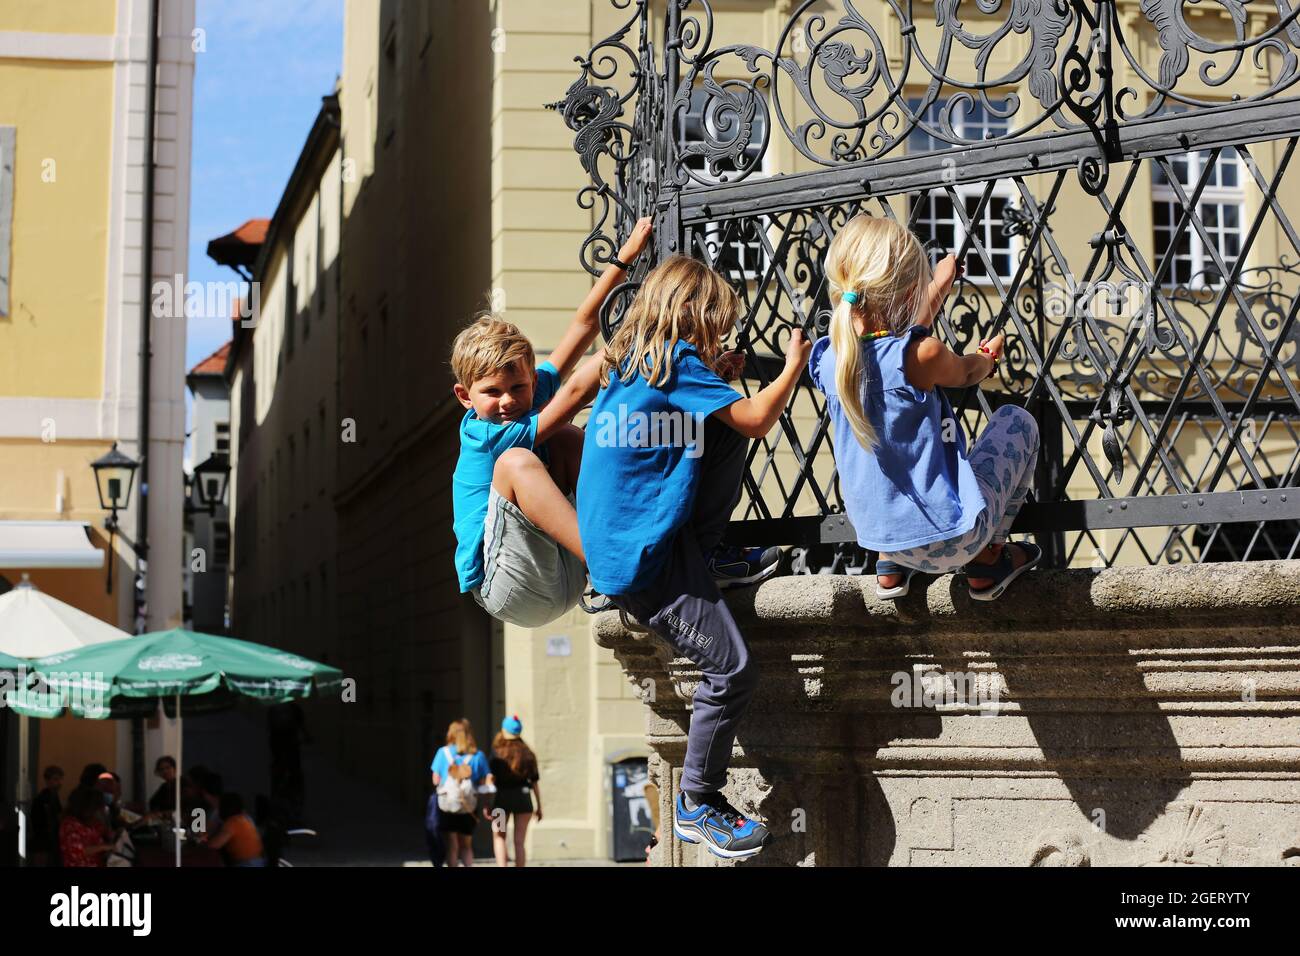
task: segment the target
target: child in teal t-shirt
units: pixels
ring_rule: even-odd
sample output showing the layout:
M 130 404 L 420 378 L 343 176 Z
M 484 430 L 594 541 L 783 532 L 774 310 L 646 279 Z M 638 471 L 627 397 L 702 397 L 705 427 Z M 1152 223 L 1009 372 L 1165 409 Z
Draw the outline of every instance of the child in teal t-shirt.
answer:
M 578 490 L 578 523 L 594 587 L 700 667 L 704 676 L 694 696 L 681 788 L 674 808 L 674 831 L 681 840 L 704 844 L 719 857 L 734 858 L 756 855 L 770 837 L 764 825 L 741 816 L 722 796 L 736 730 L 757 684 L 747 645 L 720 594 L 711 565 L 740 494 L 747 441 L 767 434 L 785 409 L 807 361 L 810 346 L 797 329 L 791 338 L 784 370 L 775 381 L 748 399 L 729 387 L 717 370 L 734 370 L 734 353 L 724 353 L 722 343 L 736 322 L 740 303 L 726 280 L 696 260 L 677 255 L 660 264 L 646 278 L 626 318 L 607 347 L 600 390 L 587 425 Z M 757 549 L 754 579 L 775 570 L 776 549 Z
M 460 332 L 453 345 L 451 362 L 456 381 L 452 392 L 466 410 L 460 425 L 460 452 L 452 479 L 453 528 L 456 538 L 455 563 L 461 592 L 468 592 L 493 617 L 522 626 L 541 627 L 577 604 L 586 585 L 583 547 L 579 538 L 573 496 L 581 459 L 582 431 L 570 423 L 596 392 L 600 357 L 577 364 L 599 334 L 599 310 L 606 297 L 625 276 L 625 260 L 636 258 L 650 236 L 651 220 L 640 220 L 615 260 L 593 286 L 549 360 L 536 366 L 533 345 L 517 326 L 494 316 L 482 317 Z

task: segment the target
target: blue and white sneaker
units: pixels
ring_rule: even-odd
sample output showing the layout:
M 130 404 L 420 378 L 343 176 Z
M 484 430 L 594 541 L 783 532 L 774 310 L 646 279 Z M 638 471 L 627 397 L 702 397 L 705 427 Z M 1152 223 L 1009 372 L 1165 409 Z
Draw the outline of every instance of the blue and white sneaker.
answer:
M 679 793 L 675 801 L 673 827 L 676 838 L 692 844 L 703 844 L 716 856 L 728 859 L 739 859 L 757 855 L 770 840 L 770 833 L 764 825 L 743 816 L 719 794 L 712 804 L 702 804 L 692 811 L 686 808 L 683 795 Z
M 720 590 L 757 583 L 771 576 L 778 569 L 782 549 L 774 546 L 765 548 L 759 547 L 745 548 L 723 544 L 715 548 L 708 561 L 708 566 Z

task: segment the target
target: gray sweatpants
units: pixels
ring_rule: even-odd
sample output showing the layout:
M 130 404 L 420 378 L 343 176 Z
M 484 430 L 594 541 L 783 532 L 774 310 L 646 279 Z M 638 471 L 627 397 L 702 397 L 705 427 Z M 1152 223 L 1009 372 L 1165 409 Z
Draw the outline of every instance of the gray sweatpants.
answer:
M 668 560 L 653 585 L 644 591 L 622 595 L 609 595 L 611 601 L 669 643 L 673 649 L 699 666 L 703 677 L 694 695 L 681 787 L 684 791 L 717 792 L 723 788 L 736 731 L 756 687 L 757 675 L 746 644 L 707 567 L 707 556 L 721 541 L 728 522 L 740 496 L 747 446 L 743 436 L 711 416 L 705 423 L 702 473 L 691 519 L 674 537 Z

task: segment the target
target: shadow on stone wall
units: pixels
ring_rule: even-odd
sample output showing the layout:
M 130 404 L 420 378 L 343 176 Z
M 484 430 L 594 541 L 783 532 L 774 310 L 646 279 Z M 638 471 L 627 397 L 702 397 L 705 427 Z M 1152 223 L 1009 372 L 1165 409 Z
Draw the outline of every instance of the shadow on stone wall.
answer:
M 896 603 L 874 599 L 874 579 L 843 576 L 782 578 L 728 597 L 762 675 L 759 689 L 738 737 L 728 791 L 735 806 L 764 818 L 775 836 L 771 847 L 743 865 L 1154 865 L 1180 863 L 1279 863 L 1300 836 L 1300 722 L 1295 713 L 1300 691 L 1300 561 L 1035 573 L 995 605 L 972 602 L 959 578 L 916 578 L 911 596 Z M 651 635 L 631 635 L 612 613 L 597 620 L 596 640 L 614 649 L 628 676 L 648 699 L 647 730 L 661 792 L 661 818 L 667 822 L 684 755 L 689 700 L 700 673 Z M 721 863 L 700 850 L 676 842 L 665 825 L 657 864 Z

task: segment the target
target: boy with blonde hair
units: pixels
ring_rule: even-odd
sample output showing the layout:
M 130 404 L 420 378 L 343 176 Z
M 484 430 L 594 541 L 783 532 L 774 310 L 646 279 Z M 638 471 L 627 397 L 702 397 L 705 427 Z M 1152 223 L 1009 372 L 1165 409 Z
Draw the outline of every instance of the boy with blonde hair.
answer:
M 574 501 L 584 433 L 570 423 L 599 388 L 600 355 L 593 357 L 569 377 L 599 333 L 599 309 L 608 295 L 624 278 L 630 261 L 641 253 L 651 232 L 651 219 L 640 219 L 618 255 L 595 283 L 549 360 L 534 367 L 535 353 L 527 337 L 514 325 L 495 316 L 483 316 L 461 331 L 453 345 L 451 363 L 456 382 L 452 391 L 466 410 L 460 426 L 461 449 L 453 477 L 454 530 L 457 541 L 455 560 L 461 592 L 469 592 L 488 613 L 506 622 L 535 627 L 551 622 L 576 604 L 586 586 L 585 558 L 579 536 Z

